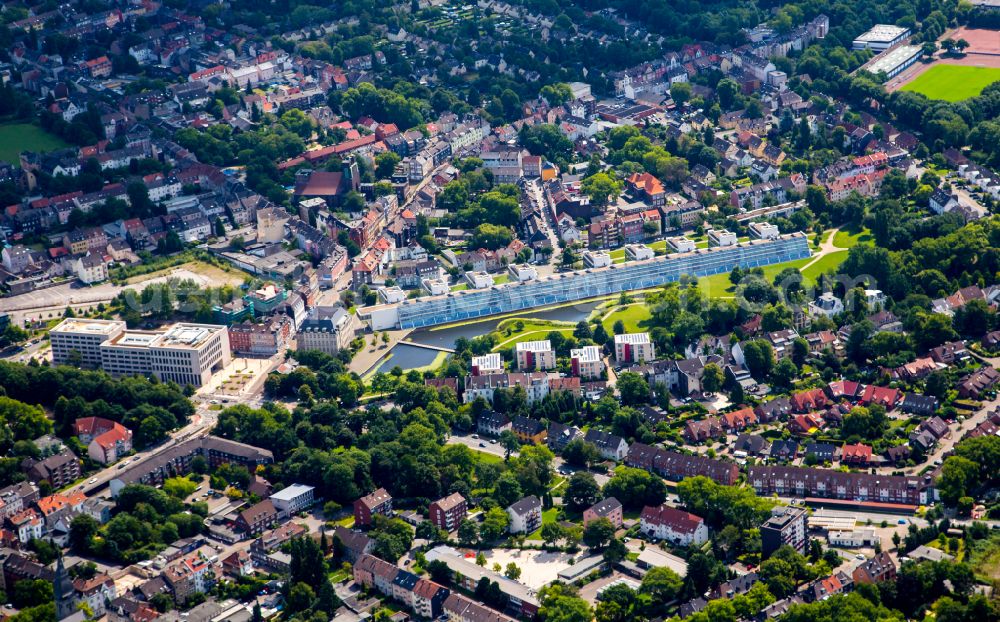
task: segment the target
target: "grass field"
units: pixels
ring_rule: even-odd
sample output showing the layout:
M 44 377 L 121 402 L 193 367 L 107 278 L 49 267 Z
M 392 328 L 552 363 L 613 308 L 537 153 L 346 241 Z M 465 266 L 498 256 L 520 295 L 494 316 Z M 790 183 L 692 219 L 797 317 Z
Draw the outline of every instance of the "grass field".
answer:
M 498 342 L 492 351 L 499 351 L 505 348 L 509 348 L 519 342 L 539 340 L 544 340 L 547 334 L 555 330 L 566 336 L 572 335 L 575 325 L 562 322 L 557 322 L 546 320 L 524 319 L 508 319 L 498 324 L 497 334 Z M 523 326 L 520 330 L 515 329 L 519 321 Z
M 639 302 L 624 308 L 618 308 L 610 314 L 604 319 L 603 323 L 608 334 L 612 334 L 614 324 L 620 319 L 625 326 L 627 332 L 641 332 L 648 329 L 647 323 L 651 316 L 649 309 L 644 302 Z
M 27 150 L 38 152 L 53 151 L 68 146 L 65 142 L 53 135 L 46 132 L 37 126 L 25 123 L 0 124 L 0 160 L 15 164 L 19 161 L 18 157 L 21 152 Z
M 994 68 L 958 65 L 940 64 L 931 67 L 901 89 L 923 94 L 929 98 L 953 102 L 967 99 L 979 95 L 985 87 L 996 81 L 1000 81 L 1000 68 Z
M 558 508 L 550 508 L 542 512 L 542 525 L 550 523 L 556 522 L 558 512 Z M 541 526 L 536 531 L 528 535 L 526 539 L 531 540 L 541 540 Z
M 699 284 L 705 294 L 711 298 L 724 298 L 733 296 L 734 287 L 729 279 L 730 273 L 722 273 L 698 279 Z M 783 270 L 787 268 L 801 268 L 810 261 L 810 257 L 797 260 L 770 265 L 763 268 L 765 278 L 770 282 Z
M 994 533 L 986 540 L 975 541 L 972 550 L 968 551 L 967 560 L 972 566 L 976 577 L 982 581 L 991 582 L 1000 580 L 1000 536 Z
M 844 249 L 849 249 L 860 243 L 867 243 L 872 241 L 872 237 L 869 231 L 866 229 L 856 232 L 841 229 L 835 234 L 833 242 L 834 246 Z
M 821 258 L 812 265 L 802 270 L 802 274 L 806 281 L 811 282 L 815 280 L 820 274 L 837 269 L 848 257 L 849 251 L 846 250 L 829 253 Z

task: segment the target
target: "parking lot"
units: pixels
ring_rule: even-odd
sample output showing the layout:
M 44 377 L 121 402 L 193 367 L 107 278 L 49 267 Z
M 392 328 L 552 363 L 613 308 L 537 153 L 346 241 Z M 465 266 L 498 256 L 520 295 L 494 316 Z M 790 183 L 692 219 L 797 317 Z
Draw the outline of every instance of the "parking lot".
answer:
M 559 572 L 571 566 L 570 561 L 576 556 L 566 553 L 529 550 L 503 549 L 483 550 L 487 562 L 486 567 L 492 569 L 495 564 L 499 564 L 505 570 L 509 563 L 513 563 L 521 570 L 521 574 L 517 581 L 536 591 L 547 584 L 557 580 Z

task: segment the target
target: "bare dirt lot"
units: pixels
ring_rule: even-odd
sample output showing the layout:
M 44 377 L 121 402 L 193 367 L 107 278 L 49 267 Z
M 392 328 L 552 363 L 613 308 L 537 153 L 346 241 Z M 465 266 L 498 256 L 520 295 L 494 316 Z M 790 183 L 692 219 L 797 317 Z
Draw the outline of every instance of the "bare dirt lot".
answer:
M 227 271 L 201 262 L 190 262 L 180 266 L 131 279 L 129 285 L 125 287 L 106 282 L 90 286 L 83 286 L 77 282 L 69 283 L 5 298 L 0 298 L 0 312 L 7 312 L 11 314 L 12 320 L 18 323 L 25 319 L 34 320 L 58 317 L 68 305 L 79 311 L 110 301 L 126 288 L 140 290 L 146 285 L 165 282 L 171 279 L 191 280 L 205 287 L 218 287 L 226 284 L 241 285 L 246 274 L 238 270 Z

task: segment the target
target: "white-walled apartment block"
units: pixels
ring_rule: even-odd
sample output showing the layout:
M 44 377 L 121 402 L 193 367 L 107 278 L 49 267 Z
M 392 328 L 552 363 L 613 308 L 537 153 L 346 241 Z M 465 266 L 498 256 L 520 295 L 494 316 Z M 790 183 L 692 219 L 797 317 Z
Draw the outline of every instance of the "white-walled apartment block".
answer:
M 293 484 L 271 495 L 270 500 L 280 516 L 287 517 L 292 516 L 311 507 L 314 502 L 314 487 L 301 484 Z
M 726 247 L 735 246 L 738 241 L 737 236 L 733 233 L 724 229 L 708 229 L 707 234 L 710 247 Z
M 474 289 L 485 289 L 490 287 L 494 284 L 493 277 L 489 274 L 485 272 L 468 271 L 464 276 L 470 287 Z
M 754 239 L 766 239 L 764 240 L 776 239 L 780 236 L 780 232 L 777 226 L 773 224 L 765 222 L 752 222 L 748 226 L 750 237 Z
M 600 268 L 609 266 L 613 263 L 610 254 L 604 251 L 585 251 L 582 253 L 584 266 L 588 268 Z
M 421 281 L 422 286 L 430 295 L 435 296 L 447 294 L 450 290 L 448 285 L 443 279 L 428 279 L 426 278 Z
M 571 350 L 570 355 L 571 360 L 572 374 L 581 378 L 587 379 L 600 377 L 604 367 L 601 355 L 600 347 L 591 345 Z
M 908 37 L 910 33 L 909 29 L 904 27 L 888 24 L 877 24 L 867 31 L 853 40 L 853 49 L 857 50 L 868 49 L 878 52 L 884 51 L 900 43 Z
M 478 376 L 481 375 L 498 374 L 503 372 L 503 362 L 500 353 L 490 353 L 485 355 L 472 357 L 470 364 L 472 375 Z
M 214 372 L 226 366 L 231 359 L 227 328 L 217 325 L 178 323 L 162 331 L 127 331 L 124 322 L 117 321 L 74 319 L 66 319 L 50 331 L 54 365 L 71 364 L 77 361 L 84 367 L 100 367 L 112 375 L 152 375 L 163 381 L 173 381 L 183 385 L 201 386 L 207 383 Z
M 656 255 L 651 248 L 643 244 L 629 244 L 625 246 L 625 254 L 627 259 L 631 261 L 637 261 L 651 259 Z
M 516 358 L 517 368 L 522 371 L 545 370 L 556 368 L 556 357 L 551 345 L 551 341 L 545 340 L 537 341 L 521 342 L 516 345 Z
M 616 360 L 619 364 L 640 363 L 655 360 L 654 346 L 649 337 L 649 333 L 630 333 L 615 335 L 615 356 Z
M 524 282 L 534 280 L 538 278 L 537 270 L 534 267 L 527 264 L 513 264 L 508 267 L 508 272 L 511 280 L 517 282 Z
M 683 236 L 679 236 L 675 237 L 667 238 L 667 242 L 674 251 L 681 253 L 692 252 L 696 250 L 696 245 L 694 241 Z

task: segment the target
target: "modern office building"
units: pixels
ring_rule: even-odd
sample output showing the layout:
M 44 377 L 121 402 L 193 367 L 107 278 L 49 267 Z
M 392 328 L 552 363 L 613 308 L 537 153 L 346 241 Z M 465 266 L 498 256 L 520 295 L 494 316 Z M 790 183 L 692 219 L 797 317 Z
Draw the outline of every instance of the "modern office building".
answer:
M 107 341 L 115 338 L 126 331 L 126 322 L 118 320 L 96 320 L 71 318 L 65 320 L 50 330 L 50 339 L 54 365 L 76 364 L 85 368 L 101 368 L 101 345 Z
M 684 275 L 698 277 L 730 272 L 736 267 L 751 268 L 810 257 L 808 238 L 800 232 L 781 236 L 774 240 L 755 240 L 731 246 L 674 253 L 648 260 L 622 263 L 600 268 L 560 273 L 524 283 L 501 284 L 486 290 L 467 290 L 409 300 L 393 305 L 377 305 L 361 309 L 360 313 L 375 330 L 425 327 L 603 296 L 633 290 L 658 287 L 678 280 Z
M 223 326 L 203 324 L 178 323 L 162 331 L 128 331 L 123 321 L 66 319 L 50 331 L 54 364 L 78 364 L 83 367 L 100 368 L 115 376 L 130 375 L 152 375 L 163 381 L 172 381 L 183 385 L 202 386 L 208 382 L 212 374 L 226 366 L 231 361 L 227 329 Z
M 182 385 L 202 386 L 208 383 L 213 373 L 225 367 L 231 360 L 227 329 L 223 326 L 199 324 L 188 324 L 178 323 L 159 335 L 149 346 L 152 375 L 163 381 L 172 381 Z

